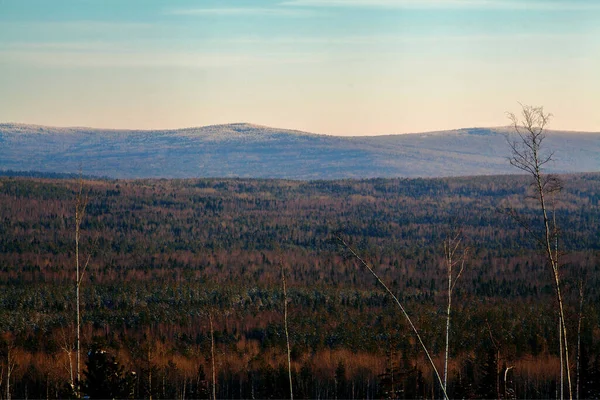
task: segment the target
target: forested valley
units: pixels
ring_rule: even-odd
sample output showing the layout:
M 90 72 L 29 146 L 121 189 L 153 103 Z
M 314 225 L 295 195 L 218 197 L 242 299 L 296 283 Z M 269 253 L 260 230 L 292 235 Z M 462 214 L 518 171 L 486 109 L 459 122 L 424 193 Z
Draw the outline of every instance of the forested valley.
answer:
M 286 298 L 294 398 L 442 398 L 441 388 L 412 331 L 393 300 L 341 241 L 346 242 L 370 265 L 402 303 L 422 337 L 439 371 L 444 363 L 448 282 L 444 255 L 446 239 L 460 234 L 465 268 L 453 289 L 447 392 L 451 398 L 553 398 L 560 396 L 560 335 L 552 277 L 535 237 L 542 227 L 528 176 L 488 176 L 438 179 L 388 179 L 315 181 L 224 179 L 154 180 L 53 179 L 38 177 L 0 177 L 0 398 L 75 398 L 75 219 L 76 199 L 81 183 L 87 200 L 78 250 L 89 264 L 81 280 L 81 391 L 94 399 L 99 380 L 110 386 L 114 397 L 149 398 L 211 398 L 215 393 L 217 398 L 290 398 L 284 304 Z M 561 269 L 573 386 L 578 398 L 600 398 L 600 173 L 561 176 L 564 188 L 552 204 L 560 235 Z M 287 294 L 282 289 L 282 270 L 286 276 Z

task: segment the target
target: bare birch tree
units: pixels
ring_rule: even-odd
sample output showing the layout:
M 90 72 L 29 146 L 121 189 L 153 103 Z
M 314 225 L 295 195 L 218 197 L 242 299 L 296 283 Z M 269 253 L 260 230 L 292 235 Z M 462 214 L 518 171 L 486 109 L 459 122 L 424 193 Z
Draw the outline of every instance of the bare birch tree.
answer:
M 448 365 L 449 355 L 449 345 L 452 299 L 452 294 L 456 284 L 463 272 L 468 252 L 468 248 L 463 246 L 463 239 L 462 234 L 459 230 L 458 232 L 449 234 L 444 241 L 444 260 L 446 269 L 448 286 L 447 293 L 446 326 L 444 373 L 444 389 L 447 390 Z
M 289 379 L 290 399 L 293 400 L 293 383 L 292 379 L 291 358 L 291 353 L 289 337 L 288 325 L 287 294 L 285 275 L 285 272 L 283 266 L 281 266 L 281 271 L 282 281 L 284 300 L 284 325 L 286 338 L 287 350 L 288 371 Z
M 69 383 L 71 390 L 75 393 L 76 389 L 74 364 L 73 361 L 73 351 L 74 353 L 73 344 L 73 338 L 71 337 L 72 333 L 71 327 L 69 327 L 70 334 L 68 338 L 66 330 L 63 326 L 61 332 L 62 339 L 61 348 L 65 353 L 67 357 L 67 364 L 65 368 L 69 375 Z
M 13 372 L 17 366 L 16 359 L 14 355 L 14 351 L 16 347 L 14 343 L 14 339 L 11 335 L 7 335 L 6 338 L 6 381 L 5 396 L 6 400 L 11 400 L 11 377 Z
M 561 360 L 564 356 L 565 367 L 561 366 L 561 375 L 566 368 L 566 372 L 569 397 L 572 400 L 572 388 L 569 361 L 568 337 L 565 319 L 563 297 L 561 291 L 560 264 L 559 260 L 558 239 L 559 231 L 556 221 L 554 212 L 550 215 L 551 209 L 555 194 L 561 190 L 561 184 L 559 179 L 544 172 L 546 165 L 552 161 L 554 153 L 545 151 L 543 144 L 546 137 L 546 128 L 552 115 L 544 112 L 543 107 L 521 105 L 522 109 L 519 116 L 508 112 L 508 117 L 512 122 L 514 134 L 507 139 L 511 149 L 510 164 L 531 176 L 543 228 L 543 232 L 535 237 L 543 249 L 547 264 L 551 270 L 558 308 L 560 332 L 560 348 Z
M 75 232 L 76 281 L 76 375 L 77 379 L 76 390 L 76 396 L 80 398 L 81 372 L 81 313 L 80 309 L 81 297 L 81 286 L 85 270 L 87 269 L 91 258 L 91 252 L 89 252 L 84 262 L 80 261 L 80 253 L 81 225 L 85 216 L 89 198 L 88 194 L 84 193 L 83 180 L 84 179 L 80 178 L 78 191 L 76 195 Z
M 585 290 L 584 281 L 584 275 L 583 273 L 578 282 L 579 306 L 578 318 L 577 339 L 577 345 L 576 368 L 576 399 L 579 400 L 580 398 L 580 381 L 581 373 L 580 369 L 581 363 L 581 334 L 583 315 L 583 306 Z
M 211 353 L 212 375 L 212 396 L 213 400 L 216 400 L 216 374 L 215 361 L 214 338 L 214 330 L 213 325 L 212 314 L 210 311 L 208 315 L 209 317 L 210 330 L 211 340 Z

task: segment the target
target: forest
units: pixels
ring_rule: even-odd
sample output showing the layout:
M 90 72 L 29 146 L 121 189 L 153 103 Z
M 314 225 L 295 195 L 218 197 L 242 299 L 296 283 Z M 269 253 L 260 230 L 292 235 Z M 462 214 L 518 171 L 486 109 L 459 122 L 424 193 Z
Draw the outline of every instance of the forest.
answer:
M 294 398 L 443 398 L 441 387 L 413 331 L 392 298 L 352 252 L 368 263 L 404 306 L 440 372 L 444 370 L 448 289 L 447 248 L 455 244 L 462 271 L 453 288 L 446 392 L 450 398 L 558 398 L 568 390 L 561 383 L 562 344 L 553 279 L 536 238 L 543 229 L 529 176 L 508 175 L 433 179 L 388 179 L 309 181 L 237 179 L 127 180 L 0 176 L 0 398 L 74 398 L 81 394 L 94 398 L 290 398 L 290 374 Z M 564 188 L 552 201 L 551 215 L 560 229 L 555 242 L 559 248 L 569 359 L 563 360 L 572 373 L 573 398 L 600 398 L 600 172 L 560 176 Z M 87 265 L 81 276 L 81 378 L 76 380 L 76 257 Z M 75 212 L 84 197 L 85 212 L 78 222 Z M 77 221 L 80 227 L 78 249 L 75 241 Z M 288 376 L 288 340 L 291 371 Z

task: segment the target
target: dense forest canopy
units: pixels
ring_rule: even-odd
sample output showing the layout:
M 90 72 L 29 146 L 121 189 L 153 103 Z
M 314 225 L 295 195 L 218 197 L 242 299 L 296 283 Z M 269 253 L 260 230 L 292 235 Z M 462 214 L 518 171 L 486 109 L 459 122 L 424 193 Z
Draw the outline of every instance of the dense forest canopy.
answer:
M 280 268 L 286 269 L 290 337 L 296 397 L 352 398 L 441 396 L 409 328 L 383 290 L 335 238 L 340 235 L 363 256 L 404 303 L 436 359 L 441 363 L 444 341 L 445 273 L 443 267 L 443 242 L 449 233 L 459 229 L 470 252 L 463 275 L 455 290 L 448 392 L 455 397 L 555 397 L 558 389 L 558 333 L 552 285 L 544 258 L 531 234 L 541 229 L 527 176 L 492 176 L 443 179 L 388 179 L 315 181 L 224 179 L 154 180 L 86 180 L 83 185 L 89 198 L 82 226 L 81 250 L 92 257 L 82 285 L 84 347 L 94 363 L 100 346 L 122 367 L 122 383 L 136 397 L 204 397 L 209 395 L 210 337 L 208 314 L 214 315 L 219 398 L 287 397 L 287 372 Z M 68 397 L 69 359 L 73 333 L 75 197 L 79 186 L 77 179 L 49 179 L 37 177 L 1 177 L 0 182 L 0 326 L 4 385 L 12 353 L 11 388 L 14 397 Z M 581 335 L 581 391 L 588 396 L 600 395 L 599 307 L 600 303 L 600 174 L 563 175 L 564 188 L 553 207 L 560 227 L 560 243 L 570 332 L 577 333 L 580 281 L 585 289 Z

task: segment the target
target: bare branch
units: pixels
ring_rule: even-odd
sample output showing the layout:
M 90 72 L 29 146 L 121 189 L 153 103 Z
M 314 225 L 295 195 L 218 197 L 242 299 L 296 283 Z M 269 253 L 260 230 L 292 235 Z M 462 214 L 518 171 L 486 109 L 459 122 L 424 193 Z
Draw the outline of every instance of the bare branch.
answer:
M 416 336 L 432 368 L 441 387 L 445 399 L 449 399 L 445 387 L 431 356 L 418 331 L 407 312 L 398 299 L 367 262 L 361 258 L 355 250 L 351 247 L 339 236 L 336 237 L 342 245 L 372 274 L 394 300 L 400 309 Z
M 561 188 L 560 182 L 557 178 L 545 175 L 543 170 L 545 165 L 553 160 L 554 153 L 543 154 L 543 143 L 546 137 L 545 129 L 552 115 L 544 112 L 543 107 L 535 107 L 521 104 L 521 115 L 519 119 L 513 113 L 507 113 L 517 137 L 511 141 L 507 135 L 507 140 L 511 149 L 510 164 L 529 174 L 532 178 L 532 184 L 535 188 L 540 210 L 540 214 L 544 228 L 543 233 L 539 235 L 532 232 L 532 236 L 538 241 L 546 256 L 547 263 L 550 267 L 555 287 L 556 297 L 558 305 L 560 330 L 561 389 L 563 385 L 563 355 L 566 362 L 566 368 L 569 393 L 569 399 L 573 398 L 569 361 L 568 340 L 561 289 L 559 269 L 558 230 L 554 212 L 551 220 L 548 214 L 547 196 L 550 195 L 554 211 L 555 201 L 554 196 Z M 512 217 L 521 224 L 521 220 L 513 210 Z M 531 232 L 527 224 L 526 229 Z
M 92 245 L 92 250 L 87 254 L 86 261 L 81 269 L 78 285 L 80 285 L 83 280 L 84 276 L 85 273 L 90 262 L 92 256 L 96 251 L 98 247 L 98 245 L 99 237 L 97 236 L 94 241 Z
M 469 247 L 465 248 L 463 253 L 461 257 L 461 262 L 460 260 L 461 265 L 460 269 L 456 277 L 454 278 L 453 283 L 451 289 L 453 291 L 456 284 L 462 273 L 464 269 L 468 253 L 469 253 Z

